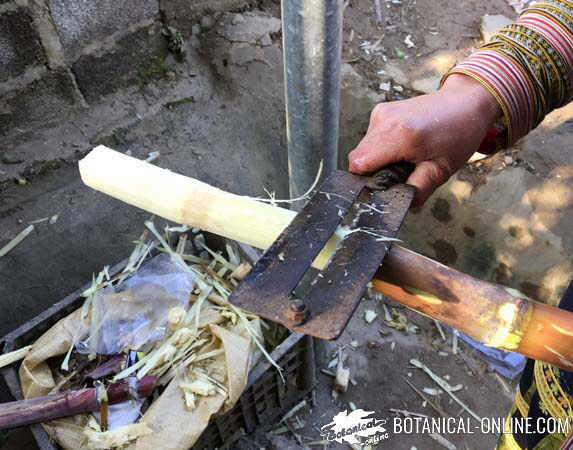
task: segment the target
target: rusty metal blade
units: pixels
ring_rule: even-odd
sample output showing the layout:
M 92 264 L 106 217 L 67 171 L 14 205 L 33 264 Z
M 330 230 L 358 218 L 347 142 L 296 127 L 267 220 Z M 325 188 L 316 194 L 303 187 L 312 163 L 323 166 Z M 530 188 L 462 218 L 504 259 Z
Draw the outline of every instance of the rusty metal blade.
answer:
M 352 233 L 344 239 L 327 267 L 315 278 L 307 295 L 305 302 L 309 311 L 309 319 L 303 325 L 291 327 L 297 331 L 324 339 L 335 339 L 341 334 L 357 307 L 369 283 L 382 262 L 392 243 L 380 241 L 379 235 L 389 238 L 395 237 L 406 215 L 414 195 L 414 187 L 402 184 L 390 187 L 388 190 L 372 192 L 370 203 L 377 211 L 384 211 L 384 215 L 372 209 L 364 212 L 359 217 L 357 228 L 368 230 L 374 234 L 359 231 Z
M 284 308 L 288 306 L 289 297 L 315 258 L 331 236 L 362 190 L 366 181 L 364 178 L 342 171 L 334 171 L 320 186 L 312 198 L 259 260 L 249 274 L 231 294 L 229 301 L 233 304 L 267 319 L 284 323 Z

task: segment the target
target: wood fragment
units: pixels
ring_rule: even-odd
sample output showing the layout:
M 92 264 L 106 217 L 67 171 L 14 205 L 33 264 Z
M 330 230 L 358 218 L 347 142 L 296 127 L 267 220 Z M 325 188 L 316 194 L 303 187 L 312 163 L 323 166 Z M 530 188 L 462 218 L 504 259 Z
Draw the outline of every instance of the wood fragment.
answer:
M 205 269 L 206 273 L 212 277 L 212 278 L 220 283 L 227 289 L 230 291 L 232 291 L 234 287 L 230 283 L 230 282 L 224 279 L 217 274 L 214 270 L 207 266 Z
M 95 369 L 86 374 L 84 378 L 88 380 L 96 380 L 110 375 L 115 373 L 120 370 L 126 359 L 126 356 L 123 354 L 117 354 L 111 356 L 107 361 L 100 365 Z
M 364 318 L 367 324 L 371 324 L 377 317 L 379 315 L 373 310 L 369 309 L 365 311 Z
M 238 265 L 236 269 L 234 269 L 230 276 L 232 278 L 236 279 L 240 281 L 244 279 L 252 269 L 252 265 L 250 263 L 246 262 L 242 262 L 242 263 Z
M 22 242 L 34 229 L 34 225 L 31 224 L 21 232 L 7 244 L 2 248 L 0 250 L 0 259 L 7 254 Z
M 447 338 L 440 323 L 436 320 L 434 320 L 434 323 L 439 332 L 442 339 L 445 343 L 447 340 Z
M 49 220 L 51 218 L 47 217 L 44 217 L 46 218 L 43 218 L 35 220 L 29 222 L 29 224 L 35 225 Z
M 508 384 L 498 373 L 494 372 L 493 374 L 494 376 L 498 381 L 501 385 L 505 393 L 512 397 L 512 391 L 509 385 Z
M 154 161 L 160 156 L 160 152 L 158 151 L 154 151 L 149 153 L 147 158 L 144 161 L 150 163 Z
M 100 411 L 99 409 L 100 417 L 100 427 L 102 432 L 104 432 L 108 431 L 109 413 L 109 408 L 108 403 L 107 401 L 103 401 L 101 402 L 100 403 Z
M 425 395 L 412 383 L 409 380 L 405 379 L 406 383 L 412 388 L 417 395 L 421 398 L 440 415 L 445 418 L 449 417 L 449 415 L 440 407 Z
M 284 426 L 278 427 L 270 431 L 269 433 L 274 435 L 278 435 L 283 434 L 289 432 L 289 428 L 285 425 Z
M 29 345 L 20 349 L 4 354 L 0 355 L 0 368 L 4 367 L 16 362 L 25 358 L 32 348 L 32 345 Z
M 345 368 L 343 362 L 342 358 L 340 358 L 338 364 L 335 377 L 334 384 L 334 390 L 338 392 L 342 392 L 343 393 L 347 391 L 350 380 L 350 368 Z
M 185 323 L 184 322 L 187 312 L 183 307 L 177 306 L 169 309 L 167 316 L 168 320 L 168 326 L 171 330 L 175 330 Z
M 185 391 L 189 391 L 195 394 L 202 396 L 211 396 L 216 394 L 217 392 L 216 386 L 209 382 L 204 380 L 197 380 L 190 382 L 180 383 L 180 387 Z
M 188 237 L 188 234 L 184 233 L 179 236 L 179 238 L 175 252 L 181 255 L 185 254 L 185 249 Z
M 78 375 L 79 371 L 80 370 L 76 369 L 73 371 L 67 376 L 61 379 L 52 389 L 49 393 L 50 394 L 54 394 L 59 392 L 63 390 L 64 386 L 66 386 L 72 379 Z M 81 368 L 85 368 L 85 366 Z
M 299 445 L 302 446 L 303 444 L 303 442 L 301 436 L 297 433 L 296 432 L 294 428 L 290 423 L 289 421 L 286 421 L 285 424 L 290 432 L 293 436 Z
M 319 440 L 321 441 L 317 441 L 305 442 L 304 445 L 307 446 L 328 446 L 332 444 L 332 442 L 327 440 Z
M 474 419 L 481 423 L 481 418 L 476 414 L 463 402 L 453 393 L 452 388 L 448 383 L 432 371 L 425 365 L 418 360 L 414 359 L 410 359 L 410 363 L 416 367 L 421 369 L 445 391 L 446 391 L 451 398 L 464 408 L 464 410 L 470 414 Z
M 455 450 L 457 449 L 455 445 L 446 439 L 442 436 L 436 433 L 429 433 L 429 436 L 437 442 L 444 447 L 449 450 Z
M 85 430 L 84 433 L 87 439 L 87 448 L 90 450 L 102 450 L 112 448 L 121 447 L 143 436 L 151 434 L 152 430 L 144 422 L 139 422 L 133 424 L 122 426 L 110 431 L 103 432 L 99 432 L 91 430 Z
M 299 411 L 303 408 L 307 406 L 307 400 L 303 400 L 297 404 L 292 408 L 283 416 L 279 422 L 279 424 L 291 418 L 292 417 Z
M 401 414 L 407 417 L 410 416 L 414 417 L 429 418 L 429 416 L 424 414 L 411 412 L 412 411 L 404 410 L 400 409 L 390 408 L 389 411 L 396 414 Z
M 423 392 L 429 395 L 434 396 L 440 395 L 442 391 L 438 389 L 426 387 L 424 387 L 423 390 Z
M 377 24 L 379 24 L 379 25 L 383 23 L 382 10 L 381 4 L 381 0 L 374 0 L 376 17 Z

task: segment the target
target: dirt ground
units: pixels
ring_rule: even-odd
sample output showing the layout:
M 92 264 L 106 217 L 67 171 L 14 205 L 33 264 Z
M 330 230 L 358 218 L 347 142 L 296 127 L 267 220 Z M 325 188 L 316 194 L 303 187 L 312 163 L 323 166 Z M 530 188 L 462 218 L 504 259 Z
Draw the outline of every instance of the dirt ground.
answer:
M 226 73 L 217 73 L 217 52 L 206 54 L 200 38 L 194 38 L 185 77 L 192 73 L 193 83 L 152 87 L 131 104 L 138 118 L 114 128 L 86 128 L 83 139 L 69 130 L 50 133 L 49 140 L 77 147 L 78 157 L 99 142 L 143 158 L 151 151 L 161 150 L 160 165 L 232 191 L 264 196 L 263 187 L 275 190 L 280 197 L 286 195 L 286 158 L 280 82 L 281 76 L 279 42 L 265 50 L 264 61 L 255 61 L 247 67 L 236 67 Z M 409 381 L 418 389 L 438 387 L 426 374 L 410 366 L 409 360 L 416 357 L 454 385 L 463 385 L 457 396 L 480 417 L 503 417 L 509 411 L 514 383 L 493 374 L 462 341 L 455 356 L 452 350 L 452 331 L 445 329 L 447 340 L 443 341 L 434 322 L 388 301 L 365 299 L 342 337 L 334 343 L 317 342 L 318 378 L 314 405 L 296 414 L 301 419 L 293 430 L 277 434 L 259 433 L 245 438 L 237 445 L 242 448 L 301 448 L 322 440 L 319 430 L 337 413 L 355 407 L 376 412 L 378 418 L 391 418 L 399 410 L 436 417 L 438 413 L 405 382 Z M 94 271 L 125 258 L 147 214 L 85 188 L 79 180 L 74 159 L 58 161 L 52 169 L 30 176 L 27 185 L 11 184 L 0 193 L 0 246 L 31 221 L 59 214 L 57 223 L 39 223 L 34 234 L 0 263 L 0 298 L 11 299 L 0 307 L 0 334 L 6 333 L 89 280 Z M 485 14 L 516 15 L 505 0 L 381 0 L 379 17 L 373 0 L 349 0 L 345 12 L 343 58 L 361 78 L 370 91 L 367 99 L 344 110 L 351 126 L 342 127 L 343 156 L 355 144 L 364 131 L 373 98 L 397 100 L 435 88 L 442 72 L 480 43 L 479 19 Z M 343 349 L 353 381 L 347 392 L 333 399 L 329 361 Z M 445 447 L 427 435 L 391 435 L 378 448 L 413 449 L 437 449 Z M 443 435 L 460 450 L 493 448 L 497 438 L 495 434 Z M 393 329 L 385 324 L 383 303 L 403 314 L 421 330 L 417 334 Z M 451 417 L 469 416 L 444 393 L 429 397 Z M 19 430 L 10 435 L 3 448 L 35 448 L 27 431 Z M 278 5 L 273 2 L 261 2 L 263 12 L 279 17 Z M 377 312 L 375 321 L 368 325 L 363 317 L 366 309 Z M 569 151 L 565 139 L 552 154 Z M 167 91 L 172 99 L 158 106 Z M 5 391 L 0 390 L 0 400 L 7 400 Z M 328 448 L 348 448 L 333 443 Z M 106 109 L 99 112 L 103 124 Z
M 515 383 L 491 372 L 485 363 L 477 358 L 475 352 L 460 340 L 457 354 L 453 355 L 452 330 L 445 330 L 447 340 L 443 341 L 433 321 L 398 306 L 392 302 L 365 298 L 342 337 L 335 343 L 318 342 L 318 383 L 316 391 L 316 403 L 310 410 L 297 414 L 304 427 L 294 430 L 295 435 L 277 426 L 277 433 L 293 445 L 324 442 L 320 432 L 321 427 L 332 421 L 334 415 L 357 408 L 375 412 L 378 419 L 387 419 L 390 425 L 393 417 L 404 417 L 405 412 L 435 417 L 441 416 L 409 386 L 408 382 L 421 391 L 425 388 L 437 388 L 436 384 L 424 373 L 408 362 L 415 357 L 453 385 L 462 384 L 463 388 L 455 394 L 473 411 L 481 418 L 505 417 L 511 402 L 513 389 Z M 428 435 L 412 434 L 393 434 L 391 424 L 389 438 L 374 448 L 417 449 L 439 449 L 444 447 Z M 331 373 L 337 371 L 329 365 L 340 351 L 346 355 L 352 381 L 347 392 L 334 399 L 332 394 L 333 380 Z M 497 440 L 496 434 L 443 434 L 444 438 L 460 449 L 480 449 L 493 448 Z M 383 304 L 407 316 L 410 324 L 419 327 L 419 335 L 393 329 L 385 323 Z M 469 417 L 459 404 L 443 392 L 435 396 L 425 395 L 450 417 Z M 365 310 L 374 310 L 379 316 L 370 324 L 365 323 Z M 351 448 L 346 444 L 331 443 L 328 448 Z M 267 433 L 260 441 L 264 443 L 270 437 Z M 248 440 L 253 444 L 257 442 L 256 436 Z M 297 419 L 292 421 L 293 428 L 299 423 Z M 275 447 L 280 449 L 285 441 Z

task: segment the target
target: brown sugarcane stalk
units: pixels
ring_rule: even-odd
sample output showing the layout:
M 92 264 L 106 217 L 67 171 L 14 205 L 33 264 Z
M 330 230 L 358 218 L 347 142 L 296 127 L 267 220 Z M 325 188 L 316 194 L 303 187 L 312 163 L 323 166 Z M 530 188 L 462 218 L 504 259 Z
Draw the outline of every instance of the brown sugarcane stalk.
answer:
M 100 410 L 100 405 L 97 388 L 88 388 L 17 401 L 0 404 L 0 429 L 4 429 L 45 422 L 59 418 Z M 118 403 L 130 399 L 134 394 L 128 380 L 106 386 L 108 404 Z M 132 387 L 137 390 L 137 396 L 146 397 L 152 394 L 156 381 L 155 376 L 145 376 Z
M 476 279 L 397 245 L 393 245 L 373 283 L 374 289 L 392 299 L 413 309 L 450 325 L 486 345 L 502 349 L 516 351 L 532 358 L 543 360 L 568 370 L 573 369 L 573 313 L 533 301 L 514 290 Z M 85 184 L 118 199 L 175 222 L 198 228 L 263 249 L 271 245 L 297 213 L 263 203 L 250 198 L 227 193 L 202 182 L 160 168 L 100 145 L 80 162 L 80 173 Z M 312 265 L 322 269 L 344 235 L 338 230 Z
M 549 362 L 567 370 L 573 370 L 573 314 L 563 310 L 529 299 L 515 290 L 477 279 L 399 246 L 394 245 L 373 281 L 374 289 L 414 310 L 454 327 L 486 345 L 506 350 L 516 351 L 532 358 Z
M 85 380 L 96 380 L 105 377 L 114 373 L 118 373 L 121 367 L 125 361 L 125 356 L 122 354 L 116 354 L 118 355 L 113 355 L 105 362 L 92 371 L 85 375 Z

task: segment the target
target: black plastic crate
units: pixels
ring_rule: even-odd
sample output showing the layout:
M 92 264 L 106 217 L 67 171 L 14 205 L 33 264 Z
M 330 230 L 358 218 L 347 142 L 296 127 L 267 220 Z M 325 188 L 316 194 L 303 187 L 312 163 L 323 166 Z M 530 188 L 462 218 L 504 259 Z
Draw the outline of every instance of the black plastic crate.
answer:
M 272 359 L 282 368 L 283 380 L 276 369 L 264 357 L 250 373 L 246 389 L 233 409 L 225 414 L 213 417 L 209 425 L 192 449 L 215 449 L 228 448 L 245 433 L 252 433 L 256 428 L 263 429 L 272 427 L 276 421 L 301 401 L 305 399 L 311 401 L 311 393 L 315 383 L 314 347 L 312 338 L 292 331 L 286 339 L 271 352 Z M 7 335 L 0 342 L 2 353 L 11 352 L 32 343 L 61 319 L 70 314 L 83 304 L 84 299 L 80 294 L 92 285 L 89 283 Z M 10 392 L 14 399 L 23 399 L 18 373 L 19 363 L 15 363 L 0 370 Z M 52 440 L 40 425 L 28 426 L 41 450 L 56 450 L 60 447 Z M 126 260 L 110 269 L 112 276 L 125 267 Z

